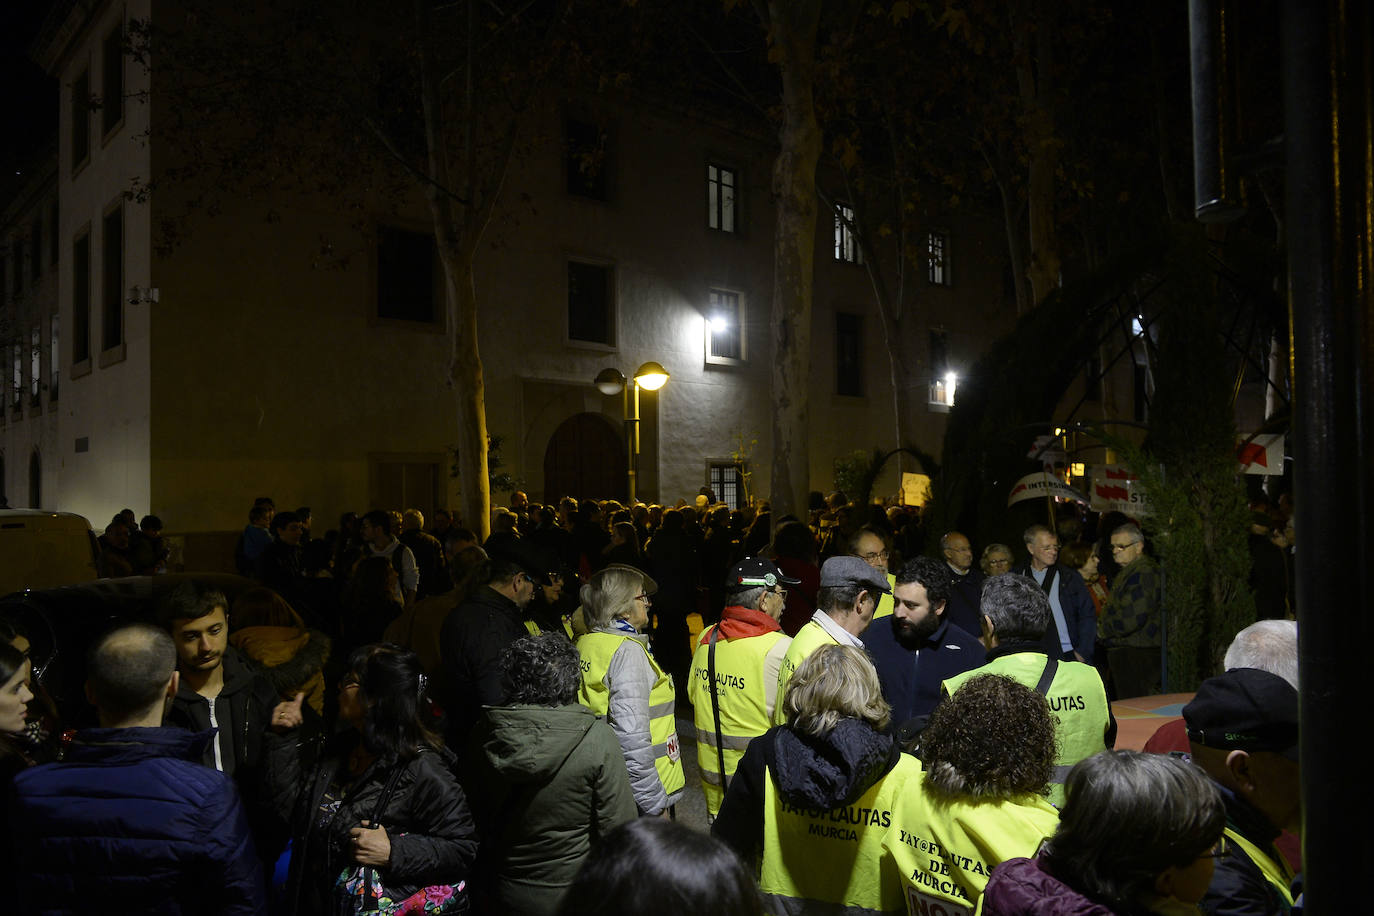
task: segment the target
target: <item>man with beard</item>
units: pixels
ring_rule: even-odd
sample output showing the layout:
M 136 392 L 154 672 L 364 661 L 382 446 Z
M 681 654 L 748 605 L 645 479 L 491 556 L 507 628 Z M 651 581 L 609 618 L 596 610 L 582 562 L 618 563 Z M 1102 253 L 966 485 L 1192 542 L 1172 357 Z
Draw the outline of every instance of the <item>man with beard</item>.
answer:
M 986 579 L 981 596 L 982 640 L 987 649 L 987 662 L 979 669 L 951 677 L 943 684 L 945 693 L 952 695 L 970 678 L 990 673 L 1007 677 L 1045 696 L 1056 723 L 1057 752 L 1050 788 L 1050 802 L 1062 806 L 1064 802 L 1064 782 L 1073 764 L 1113 746 L 1117 728 L 1102 681 L 1094 666 L 1074 661 L 1064 661 L 1047 654 L 1044 639 L 1052 619 L 1049 599 L 1041 587 L 1027 576 L 1006 575 Z
M 926 719 L 939 700 L 942 681 L 985 664 L 985 651 L 977 637 L 946 620 L 944 615 L 951 586 L 951 573 L 944 562 L 921 556 L 907 562 L 895 576 L 893 615 L 868 628 L 862 641 L 875 665 L 886 701 L 890 703 L 898 741 L 907 746 L 923 730 Z
M 187 582 L 176 587 L 161 600 L 158 610 L 160 620 L 171 636 L 178 656 L 179 685 L 164 724 L 199 733 L 216 728 L 213 738 L 205 743 L 201 763 L 233 778 L 242 796 L 259 854 L 271 862 L 286 840 L 277 833 L 276 820 L 266 794 L 261 764 L 263 737 L 281 700 L 265 677 L 247 666 L 228 642 L 227 598 L 221 591 Z

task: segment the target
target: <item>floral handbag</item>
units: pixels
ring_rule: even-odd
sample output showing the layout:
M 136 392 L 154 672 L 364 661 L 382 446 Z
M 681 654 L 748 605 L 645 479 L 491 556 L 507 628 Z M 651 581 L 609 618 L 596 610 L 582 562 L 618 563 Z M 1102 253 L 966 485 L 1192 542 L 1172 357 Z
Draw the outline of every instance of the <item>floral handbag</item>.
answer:
M 344 868 L 335 883 L 335 911 L 338 916 L 352 916 L 356 914 L 377 914 L 381 916 L 402 916 L 406 914 L 439 914 L 446 916 L 468 912 L 469 904 L 465 880 L 454 884 L 427 886 L 398 899 L 395 889 L 386 889 L 377 870 L 370 866 L 355 865 Z M 380 815 L 386 808 L 402 769 L 399 765 L 394 770 L 379 797 L 370 823 L 381 824 Z

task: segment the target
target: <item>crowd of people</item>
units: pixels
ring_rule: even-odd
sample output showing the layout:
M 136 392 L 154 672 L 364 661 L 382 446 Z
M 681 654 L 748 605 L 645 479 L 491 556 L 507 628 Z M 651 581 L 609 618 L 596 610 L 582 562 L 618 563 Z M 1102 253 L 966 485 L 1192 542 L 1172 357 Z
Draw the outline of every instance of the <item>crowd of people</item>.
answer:
M 161 592 L 154 623 L 118 623 L 91 644 L 85 688 L 100 725 L 65 734 L 16 627 L 0 630 L 0 749 L 22 911 L 297 913 L 922 913 L 1288 913 L 1301 898 L 1287 837 L 1298 830 L 1296 624 L 1266 619 L 1238 634 L 1221 674 L 1203 683 L 1180 725 L 1151 741 L 1156 753 L 1118 752 L 1109 698 L 1157 687 L 1161 604 L 1157 574 L 1137 524 L 1105 519 L 1096 545 L 1038 524 L 1024 532 L 1024 560 L 1004 544 L 975 549 L 960 531 L 941 535 L 936 556 L 920 556 L 919 516 L 821 501 L 810 518 L 772 520 L 765 505 L 745 514 L 714 503 L 712 493 L 672 508 L 564 499 L 557 507 L 531 505 L 519 492 L 482 543 L 451 516 L 374 510 L 314 539 L 308 509 L 281 512 L 259 499 L 234 553 L 239 569 L 257 582 L 232 596 L 193 579 Z M 710 835 L 672 823 L 687 792 L 705 794 Z M 700 781 L 688 784 L 678 714 L 692 719 Z

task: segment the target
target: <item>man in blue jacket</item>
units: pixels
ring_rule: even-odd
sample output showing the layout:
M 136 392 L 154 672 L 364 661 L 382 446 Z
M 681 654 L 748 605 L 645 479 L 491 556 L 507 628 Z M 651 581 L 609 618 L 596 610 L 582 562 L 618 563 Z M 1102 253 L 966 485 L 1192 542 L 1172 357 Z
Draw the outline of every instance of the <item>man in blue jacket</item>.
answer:
M 101 727 L 76 732 L 63 761 L 25 769 L 15 779 L 9 830 L 15 912 L 115 912 L 257 914 L 265 910 L 263 879 L 242 807 L 231 778 L 198 762 L 211 734 L 160 727 L 166 709 L 177 689 L 176 651 L 168 633 L 149 625 L 134 625 L 115 630 L 98 642 L 90 659 L 86 694 L 97 710 Z
M 1047 526 L 1036 524 L 1026 529 L 1023 537 L 1030 561 L 1012 571 L 1034 579 L 1047 595 L 1051 609 L 1051 626 L 1047 628 L 1044 643 L 1047 654 L 1062 661 L 1092 663 L 1097 630 L 1095 607 L 1079 572 L 1057 563 L 1060 545 L 1058 537 Z

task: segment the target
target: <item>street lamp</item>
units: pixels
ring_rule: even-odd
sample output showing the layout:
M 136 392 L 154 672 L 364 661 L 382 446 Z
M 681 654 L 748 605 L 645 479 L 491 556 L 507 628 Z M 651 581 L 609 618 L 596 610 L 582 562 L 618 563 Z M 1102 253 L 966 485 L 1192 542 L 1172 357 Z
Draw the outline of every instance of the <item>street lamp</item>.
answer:
M 649 361 L 640 366 L 630 381 L 616 368 L 605 368 L 594 378 L 594 384 L 601 393 L 607 396 L 623 393 L 623 412 L 627 444 L 627 478 L 628 500 L 632 505 L 636 498 L 637 465 L 640 448 L 640 423 L 639 390 L 657 391 L 669 380 L 669 373 L 660 363 Z

